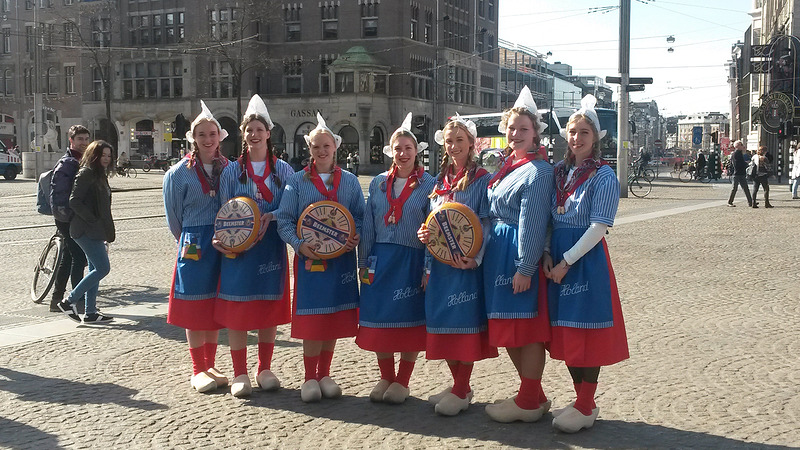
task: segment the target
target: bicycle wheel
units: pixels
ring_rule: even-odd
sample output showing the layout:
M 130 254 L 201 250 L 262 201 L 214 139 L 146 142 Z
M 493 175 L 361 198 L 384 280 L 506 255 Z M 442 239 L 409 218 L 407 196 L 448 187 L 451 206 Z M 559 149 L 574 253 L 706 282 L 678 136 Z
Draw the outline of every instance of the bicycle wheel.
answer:
M 637 197 L 642 198 L 646 197 L 650 193 L 652 189 L 651 182 L 642 177 L 634 177 L 629 183 L 629 189 L 632 194 Z
M 147 173 L 148 172 L 151 170 L 151 167 L 149 163 L 144 163 L 142 168 L 143 172 Z
M 651 182 L 655 180 L 656 176 L 655 170 L 651 169 L 645 169 L 643 172 L 643 176 L 646 180 Z
M 55 281 L 55 274 L 61 259 L 62 249 L 64 244 L 61 236 L 56 235 L 52 236 L 43 250 L 34 269 L 34 274 L 31 289 L 31 294 L 32 300 L 36 303 L 41 303 L 50 291 Z
M 687 170 L 684 169 L 680 171 L 679 176 L 680 181 L 686 183 L 692 180 L 692 173 Z
M 699 177 L 699 181 L 702 183 L 710 183 L 711 181 L 711 177 L 706 174 L 704 174 Z
M 138 174 L 136 169 L 132 167 L 129 167 L 126 172 L 126 175 L 129 177 L 136 178 Z

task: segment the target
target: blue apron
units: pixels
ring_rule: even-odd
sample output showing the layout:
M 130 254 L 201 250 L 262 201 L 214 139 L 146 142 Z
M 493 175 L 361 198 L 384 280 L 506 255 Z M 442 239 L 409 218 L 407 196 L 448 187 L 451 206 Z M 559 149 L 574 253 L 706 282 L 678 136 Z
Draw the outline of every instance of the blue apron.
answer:
M 484 302 L 482 268 L 464 270 L 455 268 L 434 259 L 431 264 L 431 272 L 425 295 L 425 304 L 427 332 L 437 334 L 472 334 L 487 330 L 487 322 Z
M 422 277 L 424 272 L 424 250 L 391 243 L 376 243 L 369 258 L 369 269 L 374 270 L 374 276 L 370 284 L 362 281 L 359 320 L 361 326 L 377 328 L 404 328 L 420 326 L 425 324 L 424 292 L 421 286 Z
M 530 288 L 522 293 L 514 294 L 512 280 L 517 271 L 518 253 L 518 226 L 505 223 L 501 221 L 495 221 L 488 234 L 488 242 L 482 266 L 484 271 L 484 287 L 486 302 L 486 312 L 489 319 L 515 319 L 534 318 L 538 316 L 538 286 L 539 280 L 538 273 L 531 277 Z
M 318 271 L 312 266 L 310 271 L 307 265 L 308 258 L 299 256 L 296 273 L 296 315 L 309 315 L 330 314 L 345 310 L 354 309 L 359 307 L 358 277 L 355 251 L 349 251 L 336 258 L 325 260 L 320 263 L 324 270 Z
M 220 287 L 219 298 L 230 301 L 277 300 L 281 300 L 284 294 L 287 271 L 286 262 L 287 252 L 285 243 L 278 236 L 276 222 L 271 221 L 262 239 L 247 251 L 238 255 L 234 259 L 222 257 L 222 273 Z
M 187 227 L 183 229 L 180 237 L 178 258 L 176 266 L 173 297 L 182 300 L 203 300 L 216 297 L 217 288 L 220 270 L 220 253 L 212 247 L 211 242 L 214 232 L 213 225 Z
M 613 326 L 610 279 L 607 259 L 602 240 L 570 267 L 560 285 L 549 281 L 548 286 L 549 313 L 552 326 L 588 329 L 607 328 Z M 557 228 L 552 231 L 551 252 L 555 265 L 563 259 L 563 254 L 567 251 L 581 238 L 587 228 Z

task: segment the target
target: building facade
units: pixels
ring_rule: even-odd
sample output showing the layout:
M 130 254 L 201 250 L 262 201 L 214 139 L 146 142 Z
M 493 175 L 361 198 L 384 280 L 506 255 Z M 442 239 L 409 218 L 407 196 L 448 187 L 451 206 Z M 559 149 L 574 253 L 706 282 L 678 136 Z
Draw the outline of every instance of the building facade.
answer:
M 72 124 L 83 124 L 133 157 L 179 155 L 185 143 L 180 115 L 190 120 L 199 112 L 199 99 L 203 99 L 231 136 L 222 144 L 225 155 L 238 155 L 238 124 L 243 105 L 256 93 L 264 98 L 276 127 L 272 132 L 272 143 L 295 159 L 304 159 L 308 153 L 302 136 L 316 126 L 316 113 L 321 113 L 333 131 L 344 137 L 338 160 L 342 164 L 348 153 L 358 151 L 362 168 L 375 173 L 389 165 L 381 150 L 409 110 L 420 117 L 417 132 L 431 142 L 433 133 L 450 115 L 499 111 L 500 102 L 497 35 L 499 0 L 420 0 L 397 2 L 385 0 L 342 0 L 291 2 L 268 0 L 213 1 L 209 0 L 0 0 L 8 20 L 2 23 L 3 47 L 0 56 L 0 112 L 14 132 L 0 137 L 24 150 L 61 151 L 66 145 L 66 131 Z
M 678 120 L 678 138 L 677 147 L 684 156 L 696 155 L 697 151 L 702 150 L 708 151 L 715 148 L 715 144 L 712 140 L 724 136 L 728 136 L 730 132 L 730 125 L 729 118 L 726 113 L 712 112 L 686 115 Z M 692 139 L 696 132 L 696 128 L 700 128 L 701 140 L 700 144 L 695 144 Z

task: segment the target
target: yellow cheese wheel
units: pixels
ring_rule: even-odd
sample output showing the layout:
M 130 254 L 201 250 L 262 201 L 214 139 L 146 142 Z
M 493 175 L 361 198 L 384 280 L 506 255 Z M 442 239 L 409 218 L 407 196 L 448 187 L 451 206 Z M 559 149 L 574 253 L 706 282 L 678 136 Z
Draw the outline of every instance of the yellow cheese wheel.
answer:
M 235 253 L 241 253 L 249 249 L 255 242 L 259 234 L 261 214 L 257 204 L 253 199 L 246 197 L 235 197 L 226 202 L 220 209 L 215 218 L 215 236 L 220 242 L 221 246 Z
M 478 216 L 468 207 L 462 204 L 448 201 L 430 213 L 425 223 L 430 235 L 427 247 L 432 255 L 438 260 L 446 264 L 452 264 L 455 258 L 462 255 L 471 258 L 476 256 L 480 249 L 483 241 L 482 229 Z
M 330 201 L 320 201 L 310 205 L 301 213 L 297 226 L 297 233 L 298 237 L 308 243 L 317 255 L 322 259 L 330 259 L 335 258 L 345 253 L 345 247 L 347 240 L 356 234 L 354 219 L 348 210 L 338 202 Z

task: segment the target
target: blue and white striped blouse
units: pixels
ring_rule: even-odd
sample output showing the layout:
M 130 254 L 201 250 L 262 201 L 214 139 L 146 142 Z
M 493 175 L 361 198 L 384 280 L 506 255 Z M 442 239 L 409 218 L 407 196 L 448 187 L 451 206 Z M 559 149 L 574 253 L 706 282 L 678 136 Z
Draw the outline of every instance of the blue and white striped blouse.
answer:
M 389 209 L 389 205 L 385 191 L 380 189 L 387 179 L 388 172 L 384 172 L 375 177 L 371 182 L 364 216 L 363 229 L 358 249 L 358 263 L 360 268 L 367 267 L 367 259 L 370 254 L 375 243 L 392 243 L 414 248 L 423 248 L 424 246 L 419 240 L 416 233 L 420 226 L 425 220 L 429 211 L 429 200 L 428 196 L 433 189 L 435 180 L 433 176 L 425 172 L 417 187 L 411 193 L 402 208 L 402 217 L 397 224 L 385 225 L 384 218 Z M 384 186 L 385 189 L 392 189 L 392 186 Z M 398 198 L 394 194 L 392 198 Z
M 613 225 L 619 202 L 620 185 L 614 172 L 608 165 L 604 165 L 599 168 L 594 176 L 584 182 L 565 202 L 565 214 L 558 214 L 556 210 L 556 194 L 555 189 L 551 198 L 552 203 L 551 211 L 554 228 L 566 227 L 571 228 L 588 228 L 591 223 L 601 223 L 609 226 Z
M 183 158 L 179 163 L 171 167 L 164 176 L 162 189 L 167 223 L 172 234 L 178 240 L 184 227 L 204 226 L 213 225 L 217 213 L 221 205 L 219 196 L 212 197 L 203 193 L 201 185 L 194 168 L 186 168 L 187 158 Z
M 546 232 L 550 217 L 551 200 L 554 189 L 554 170 L 547 161 L 536 160 L 519 167 L 504 177 L 494 188 L 489 190 L 490 216 L 491 220 L 499 220 L 511 225 L 518 225 L 518 261 L 517 269 L 520 274 L 527 276 L 535 275 L 545 244 Z
M 277 159 L 275 165 L 275 173 L 266 179 L 266 184 L 273 196 L 272 202 L 268 202 L 263 199 L 259 199 L 257 195 L 258 188 L 255 182 L 248 176 L 246 183 L 242 184 L 239 179 L 243 169 L 237 161 L 231 162 L 225 169 L 222 174 L 220 182 L 220 204 L 223 204 L 232 198 L 239 196 L 244 196 L 255 200 L 259 207 L 261 214 L 275 211 L 279 206 L 287 181 L 295 173 L 290 165 L 281 159 Z M 276 175 L 280 181 L 280 185 L 277 184 L 274 175 Z
M 487 190 L 488 183 L 492 176 L 491 174 L 487 173 L 482 176 L 473 180 L 471 184 L 463 191 L 457 191 L 452 194 L 453 201 L 466 205 L 476 213 L 481 220 L 489 217 L 489 208 Z M 445 202 L 445 197 L 441 197 L 437 196 L 430 200 L 431 210 L 436 208 Z
M 305 178 L 306 171 L 302 170 L 289 177 L 279 208 L 276 213 L 278 224 L 278 232 L 282 240 L 292 246 L 297 253 L 301 242 L 297 234 L 297 223 L 300 215 L 309 204 L 328 199 L 316 189 L 312 181 Z M 365 204 L 363 194 L 357 177 L 349 172 L 342 170 L 340 184 L 337 193 L 337 201 L 347 208 L 353 217 L 357 233 L 361 235 Z

